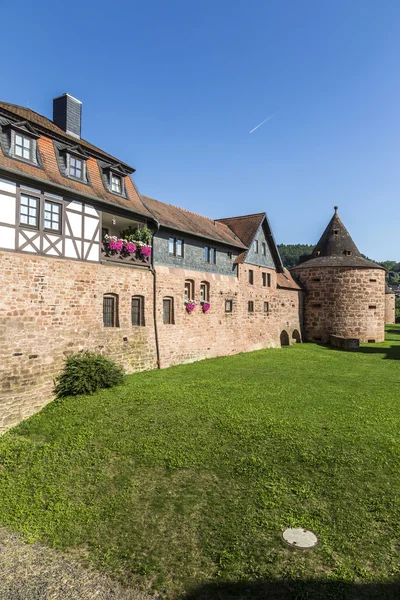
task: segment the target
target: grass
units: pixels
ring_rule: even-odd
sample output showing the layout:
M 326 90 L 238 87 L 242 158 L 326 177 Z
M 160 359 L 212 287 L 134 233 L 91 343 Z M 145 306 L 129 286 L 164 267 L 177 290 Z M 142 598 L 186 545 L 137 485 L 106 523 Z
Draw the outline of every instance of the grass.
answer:
M 59 399 L 0 438 L 0 523 L 23 534 L 27 539 L 70 551 L 76 557 L 128 584 L 159 591 L 165 598 L 343 598 L 390 597 L 390 585 L 400 571 L 399 537 L 400 521 L 400 393 L 400 326 L 390 325 L 385 343 L 365 346 L 350 354 L 313 343 L 244 354 L 128 376 L 124 385 L 91 396 Z M 279 532 L 288 526 L 309 528 L 318 534 L 321 543 L 312 551 L 297 551 L 283 545 Z M 267 595 L 263 585 L 272 585 L 276 595 Z

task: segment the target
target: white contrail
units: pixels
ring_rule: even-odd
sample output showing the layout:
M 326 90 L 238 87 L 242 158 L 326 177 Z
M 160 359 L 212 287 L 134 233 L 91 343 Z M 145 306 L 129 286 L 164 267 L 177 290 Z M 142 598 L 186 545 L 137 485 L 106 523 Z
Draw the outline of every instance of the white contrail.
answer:
M 262 122 L 254 128 L 249 132 L 250 134 L 260 127 L 269 120 L 275 115 L 277 111 L 276 111 L 273 113 Z

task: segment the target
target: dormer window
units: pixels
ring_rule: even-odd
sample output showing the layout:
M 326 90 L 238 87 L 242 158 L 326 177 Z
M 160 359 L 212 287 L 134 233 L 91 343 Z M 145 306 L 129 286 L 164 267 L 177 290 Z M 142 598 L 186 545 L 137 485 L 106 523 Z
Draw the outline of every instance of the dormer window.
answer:
M 15 133 L 15 156 L 23 159 L 28 161 L 32 161 L 33 140 L 29 137 L 24 136 L 19 133 Z
M 9 123 L 5 126 L 3 126 L 3 131 L 7 133 L 6 138 L 7 150 L 10 156 L 19 160 L 37 165 L 38 161 L 37 156 L 37 139 L 40 137 L 34 127 L 27 121 L 21 121 L 16 123 Z
M 346 256 L 351 256 L 352 252 L 352 251 L 345 250 L 344 253 Z
M 111 173 L 111 191 L 120 194 L 122 193 L 122 180 L 120 176 L 116 175 L 113 173 Z
M 84 168 L 84 164 L 82 160 L 71 155 L 69 155 L 69 176 L 73 177 L 77 179 L 83 179 Z

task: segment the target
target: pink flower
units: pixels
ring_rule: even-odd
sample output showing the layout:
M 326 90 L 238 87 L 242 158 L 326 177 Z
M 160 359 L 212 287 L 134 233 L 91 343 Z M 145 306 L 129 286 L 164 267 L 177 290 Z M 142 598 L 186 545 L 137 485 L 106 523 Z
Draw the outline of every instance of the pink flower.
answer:
M 137 246 L 132 242 L 128 242 L 124 243 L 124 249 L 128 254 L 132 254 L 137 250 Z
M 206 302 L 205 301 L 202 305 L 202 309 L 205 314 L 210 308 L 210 303 Z
M 123 241 L 122 239 L 118 239 L 110 238 L 109 244 L 109 248 L 110 250 L 121 251 L 123 247 Z
M 187 302 L 186 305 L 186 309 L 188 313 L 189 313 L 193 312 L 196 306 L 197 305 L 193 302 Z
M 151 247 L 145 245 L 140 248 L 140 252 L 142 256 L 147 257 L 149 257 L 151 254 Z

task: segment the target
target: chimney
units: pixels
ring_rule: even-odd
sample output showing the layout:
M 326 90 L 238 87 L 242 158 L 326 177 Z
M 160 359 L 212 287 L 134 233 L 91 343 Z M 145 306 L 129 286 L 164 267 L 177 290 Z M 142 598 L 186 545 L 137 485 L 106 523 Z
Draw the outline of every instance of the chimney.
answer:
M 81 126 L 82 104 L 81 102 L 69 94 L 66 93 L 61 96 L 54 99 L 53 102 L 53 122 L 67 133 L 79 139 L 81 136 Z

